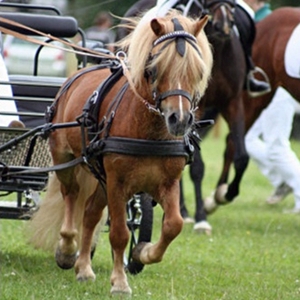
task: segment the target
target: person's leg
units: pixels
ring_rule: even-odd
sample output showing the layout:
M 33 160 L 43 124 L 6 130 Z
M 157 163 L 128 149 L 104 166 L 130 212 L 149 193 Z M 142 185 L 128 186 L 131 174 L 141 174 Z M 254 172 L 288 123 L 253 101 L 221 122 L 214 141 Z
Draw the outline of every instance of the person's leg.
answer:
M 295 209 L 300 210 L 300 162 L 296 155 L 290 147 L 290 137 L 295 109 L 290 94 L 286 92 L 283 88 L 279 87 L 276 92 L 272 101 L 265 112 L 265 116 L 263 120 L 263 139 L 265 140 L 267 147 L 267 154 L 276 172 L 281 174 L 283 180 L 293 191 L 295 198 Z
M 243 50 L 244 50 L 247 69 L 247 75 L 245 79 L 245 86 L 248 90 L 248 94 L 252 97 L 257 97 L 265 94 L 270 92 L 270 87 L 269 83 L 255 79 L 253 74 L 258 71 L 256 68 L 254 63 L 252 59 L 252 46 L 255 38 L 256 30 L 254 21 L 252 17 L 244 8 L 239 5 L 237 5 L 235 12 L 235 22 L 238 29 L 239 35 Z
M 283 181 L 279 173 L 276 173 L 269 159 L 267 151 L 267 147 L 265 143 L 262 139 L 263 129 L 263 120 L 265 116 L 265 111 L 263 111 L 259 117 L 248 131 L 245 137 L 245 143 L 248 154 L 255 163 L 263 175 L 267 177 L 271 184 L 276 188 Z
M 11 100 L 7 100 L 1 99 L 1 97 L 5 98 L 6 97 L 12 97 L 12 90 L 10 85 L 5 84 L 1 84 L 0 87 L 0 126 L 8 126 L 11 122 L 12 121 L 19 120 L 19 117 L 16 115 L 1 115 L 1 112 L 17 112 L 17 110 L 15 102 Z M 9 80 L 4 61 L 0 52 L 0 80 L 4 81 L 8 81 Z

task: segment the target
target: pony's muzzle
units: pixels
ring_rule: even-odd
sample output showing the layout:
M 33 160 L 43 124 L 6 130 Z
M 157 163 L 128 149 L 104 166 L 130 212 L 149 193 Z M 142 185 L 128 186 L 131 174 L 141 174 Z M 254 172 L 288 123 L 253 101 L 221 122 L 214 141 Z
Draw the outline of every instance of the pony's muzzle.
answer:
M 194 121 L 194 115 L 191 111 L 184 113 L 178 111 L 176 111 L 172 113 L 167 117 L 167 122 L 169 130 L 170 133 L 175 136 L 183 136 L 188 132 L 192 125 Z

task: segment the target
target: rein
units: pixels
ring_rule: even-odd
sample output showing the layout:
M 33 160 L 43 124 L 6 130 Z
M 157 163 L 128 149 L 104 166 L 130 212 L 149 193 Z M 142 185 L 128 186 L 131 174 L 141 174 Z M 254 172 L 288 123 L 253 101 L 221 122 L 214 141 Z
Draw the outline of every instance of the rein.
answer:
M 45 33 L 24 25 L 20 23 L 4 18 L 0 17 L 0 21 L 9 25 L 12 25 L 16 27 L 30 31 L 34 33 L 39 36 L 43 36 L 53 41 L 56 41 L 61 43 L 72 48 L 73 49 L 64 48 L 56 45 L 50 44 L 40 40 L 34 38 L 3 27 L 0 27 L 0 31 L 6 34 L 8 34 L 20 39 L 37 44 L 54 48 L 62 50 L 68 52 L 76 54 L 89 56 L 93 57 L 110 58 L 116 59 L 115 56 L 97 52 L 87 48 L 65 41 L 64 39 L 58 38 L 50 34 Z M 77 51 L 73 48 L 78 49 Z
M 60 47 L 61 46 L 51 44 L 17 32 L 0 26 L 0 29 L 3 33 L 11 35 L 22 40 L 49 47 L 62 50 L 68 52 L 81 55 L 99 58 L 103 58 L 115 60 L 119 61 L 123 68 L 123 74 L 127 79 L 132 90 L 139 100 L 141 100 L 148 109 L 150 111 L 156 113 L 160 113 L 158 109 L 157 109 L 145 100 L 136 90 L 129 71 L 125 63 L 126 55 L 122 50 L 115 55 L 109 55 L 104 53 L 100 53 L 87 48 L 76 45 L 54 36 L 50 34 L 45 33 L 11 20 L 1 17 L 0 18 L 0 22 L 12 25 L 18 28 L 24 29 L 40 36 L 44 36 L 50 40 L 59 42 L 63 44 L 72 48 L 72 49 Z M 79 49 L 74 51 L 74 48 Z

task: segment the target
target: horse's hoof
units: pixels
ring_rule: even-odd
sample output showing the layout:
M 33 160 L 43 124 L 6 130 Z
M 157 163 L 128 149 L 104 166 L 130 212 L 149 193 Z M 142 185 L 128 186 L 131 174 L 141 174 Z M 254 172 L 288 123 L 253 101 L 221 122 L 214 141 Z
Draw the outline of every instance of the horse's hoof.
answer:
M 225 197 L 226 194 L 228 190 L 228 184 L 220 184 L 222 185 L 218 186 L 215 192 L 215 201 L 220 204 L 227 204 L 228 202 L 226 198 Z
M 218 205 L 216 201 L 215 202 L 214 191 L 213 194 L 205 199 L 204 202 L 204 209 L 207 214 L 210 214 L 216 211 L 218 207 Z
M 110 292 L 112 296 L 116 296 L 121 298 L 119 299 L 123 299 L 125 296 L 127 298 L 131 297 L 132 292 L 131 288 L 127 285 L 126 287 L 118 288 L 119 287 L 112 286 L 111 290 Z
M 55 255 L 55 259 L 58 266 L 63 269 L 69 269 L 73 268 L 75 263 L 78 256 L 78 253 L 76 252 L 73 254 L 63 254 L 60 249 L 61 248 L 57 248 Z
M 194 226 L 194 231 L 201 234 L 206 233 L 204 234 L 211 235 L 212 231 L 212 226 L 206 221 L 200 221 L 202 222 L 197 222 Z
M 151 259 L 149 256 L 149 247 L 150 249 L 153 245 L 152 243 L 148 242 L 141 242 L 137 244 L 132 251 L 132 259 L 137 262 L 144 264 L 148 264 L 160 262 L 161 261 L 161 257 L 155 258 L 156 259 Z
M 88 275 L 77 274 L 77 276 L 76 277 L 77 281 L 81 282 L 90 281 L 95 281 L 96 277 L 94 273 L 92 273 Z
M 184 217 L 183 220 L 184 224 L 191 224 L 195 223 L 195 222 L 194 218 L 190 217 Z
M 147 242 L 141 242 L 139 243 L 133 248 L 132 253 L 132 259 L 137 262 L 142 263 L 140 259 L 140 255 L 142 251 L 142 249 L 146 246 Z
M 79 258 L 76 262 L 75 266 L 75 270 L 76 276 L 77 281 L 81 282 L 88 281 L 95 281 L 96 277 L 95 273 L 94 273 L 92 268 L 90 264 L 83 264 L 81 260 L 81 263 Z

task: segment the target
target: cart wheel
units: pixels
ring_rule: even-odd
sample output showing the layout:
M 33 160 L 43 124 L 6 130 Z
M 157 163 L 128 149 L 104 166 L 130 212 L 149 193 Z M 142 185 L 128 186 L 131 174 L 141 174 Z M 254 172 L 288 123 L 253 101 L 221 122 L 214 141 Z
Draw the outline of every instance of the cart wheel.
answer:
M 125 270 L 134 275 L 139 273 L 144 269 L 144 264 L 137 262 L 132 259 L 132 250 L 138 243 L 143 242 L 151 242 L 153 219 L 153 211 L 152 198 L 147 194 L 143 193 L 141 194 L 137 194 L 128 202 L 127 207 L 127 211 L 128 217 L 127 224 L 129 229 L 131 233 L 131 237 L 128 250 L 128 255 L 125 254 L 124 261 Z

